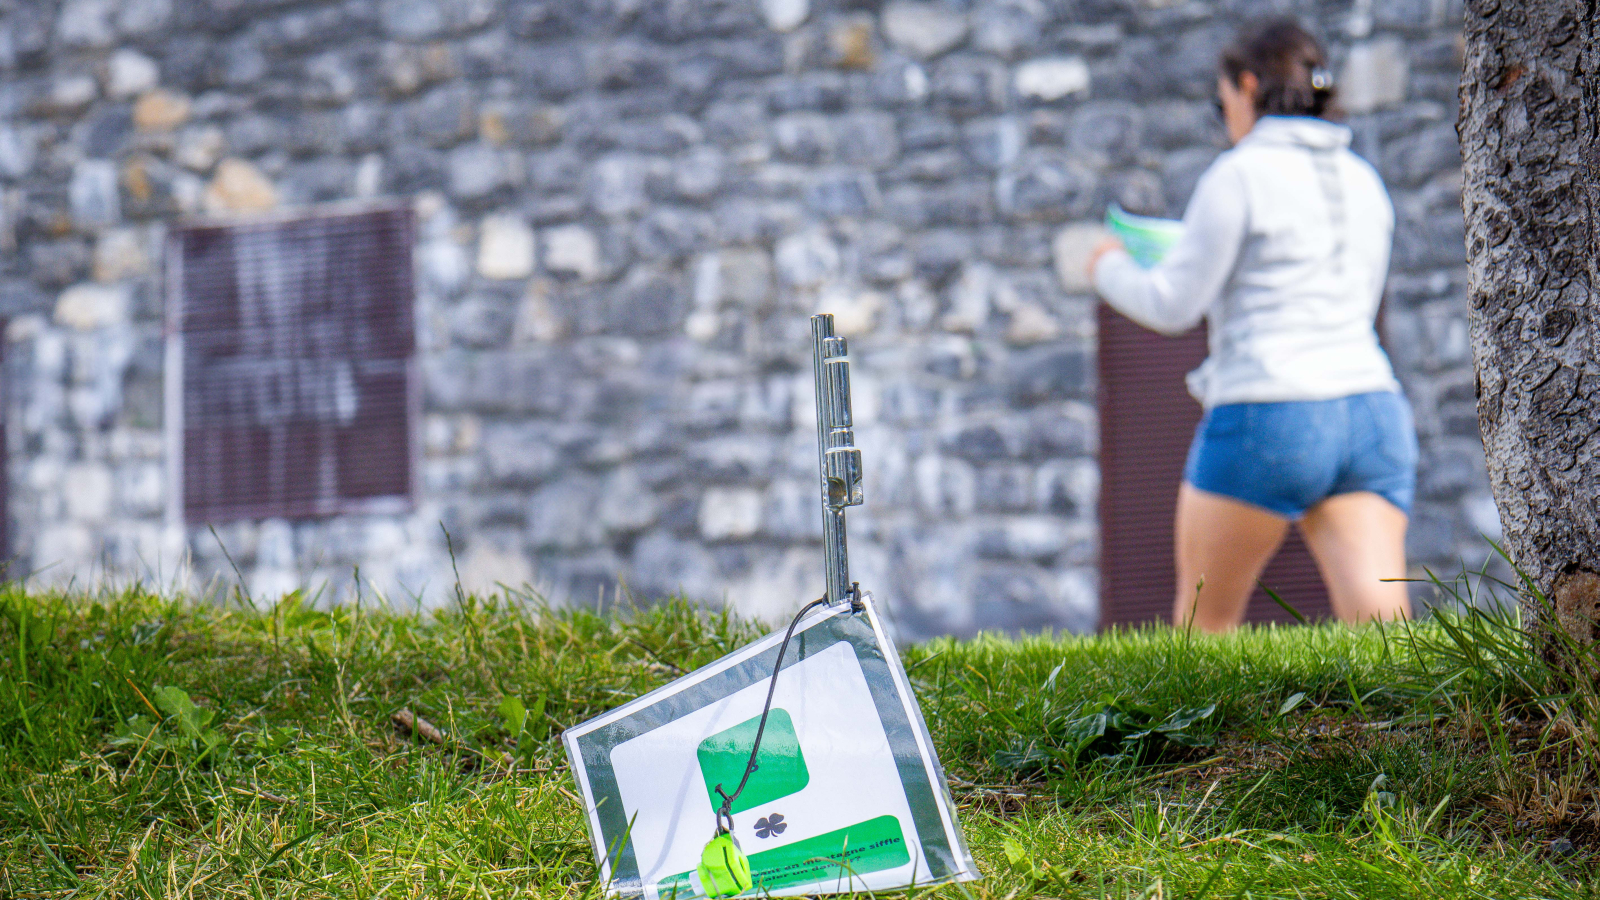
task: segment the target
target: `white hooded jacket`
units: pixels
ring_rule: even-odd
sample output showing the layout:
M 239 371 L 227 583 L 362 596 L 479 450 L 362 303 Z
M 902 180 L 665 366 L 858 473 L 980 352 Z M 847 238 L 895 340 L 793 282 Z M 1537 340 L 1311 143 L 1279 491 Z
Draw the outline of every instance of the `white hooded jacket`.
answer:
M 1186 331 L 1206 316 L 1209 327 L 1209 357 L 1188 378 L 1189 391 L 1208 408 L 1229 403 L 1321 400 L 1399 388 L 1373 327 L 1389 263 L 1395 215 L 1378 173 L 1349 150 L 1350 129 L 1312 117 L 1262 117 L 1234 149 L 1222 154 L 1202 176 L 1185 212 L 1183 234 L 1159 265 L 1146 271 L 1122 250 L 1105 254 L 1095 269 L 1095 288 L 1112 307 L 1144 326 L 1170 335 Z

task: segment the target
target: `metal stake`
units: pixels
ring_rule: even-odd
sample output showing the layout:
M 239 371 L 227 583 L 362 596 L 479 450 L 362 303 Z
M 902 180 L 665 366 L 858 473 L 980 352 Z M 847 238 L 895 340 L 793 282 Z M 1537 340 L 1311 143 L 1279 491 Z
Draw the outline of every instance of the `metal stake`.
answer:
M 811 316 L 823 523 L 823 536 L 827 599 L 831 605 L 854 599 L 855 595 L 849 576 L 844 508 L 863 503 L 861 452 L 853 444 L 848 352 L 846 338 L 834 336 L 833 316 L 829 313 Z

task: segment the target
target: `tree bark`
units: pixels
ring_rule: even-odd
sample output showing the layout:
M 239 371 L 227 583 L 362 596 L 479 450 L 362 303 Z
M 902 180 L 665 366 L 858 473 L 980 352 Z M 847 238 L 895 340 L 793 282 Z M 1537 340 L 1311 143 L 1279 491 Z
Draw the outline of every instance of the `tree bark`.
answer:
M 1554 606 L 1556 622 L 1544 622 L 1536 603 L 1523 601 L 1532 622 L 1560 626 L 1585 644 L 1600 637 L 1600 421 L 1600 189 L 1600 0 L 1467 0 L 1458 132 L 1462 148 L 1471 338 L 1475 362 L 1478 412 L 1490 478 L 1509 555 Z

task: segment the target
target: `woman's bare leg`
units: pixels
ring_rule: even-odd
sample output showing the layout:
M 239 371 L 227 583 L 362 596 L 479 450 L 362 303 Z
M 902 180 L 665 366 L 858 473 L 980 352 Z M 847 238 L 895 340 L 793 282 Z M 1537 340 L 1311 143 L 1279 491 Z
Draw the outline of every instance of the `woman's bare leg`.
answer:
M 1407 584 L 1383 580 L 1406 578 L 1405 537 L 1408 520 L 1406 514 L 1375 492 L 1353 492 L 1329 497 L 1310 509 L 1298 524 L 1327 586 L 1333 610 L 1340 620 L 1352 624 L 1370 621 L 1410 618 Z
M 1211 632 L 1226 632 L 1241 623 L 1248 599 L 1260 575 L 1287 532 L 1288 520 L 1255 506 L 1183 483 L 1178 494 L 1175 539 L 1177 579 L 1173 624 Z

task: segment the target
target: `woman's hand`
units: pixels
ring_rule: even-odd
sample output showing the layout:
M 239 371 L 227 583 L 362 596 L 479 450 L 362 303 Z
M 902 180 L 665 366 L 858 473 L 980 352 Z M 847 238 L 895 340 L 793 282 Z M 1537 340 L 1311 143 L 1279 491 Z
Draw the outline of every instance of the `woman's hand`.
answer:
M 1086 265 L 1086 271 L 1091 284 L 1094 280 L 1095 270 L 1101 258 L 1106 254 L 1115 250 L 1123 250 L 1124 246 L 1120 239 L 1108 235 L 1098 243 L 1089 254 Z

